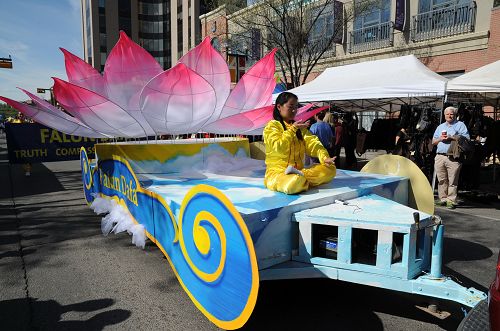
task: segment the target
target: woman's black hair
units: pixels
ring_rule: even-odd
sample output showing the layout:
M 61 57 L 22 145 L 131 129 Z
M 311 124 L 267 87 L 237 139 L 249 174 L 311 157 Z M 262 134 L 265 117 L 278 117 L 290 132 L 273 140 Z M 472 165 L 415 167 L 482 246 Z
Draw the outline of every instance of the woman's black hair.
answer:
M 278 104 L 282 106 L 287 103 L 290 99 L 294 98 L 298 101 L 298 97 L 294 94 L 290 92 L 283 92 L 278 95 L 278 96 L 275 102 L 273 113 L 273 118 L 281 123 L 284 129 L 285 130 L 286 130 L 286 126 L 280 113 L 278 108 Z M 299 140 L 303 140 L 303 137 L 300 129 L 296 130 L 296 135 Z

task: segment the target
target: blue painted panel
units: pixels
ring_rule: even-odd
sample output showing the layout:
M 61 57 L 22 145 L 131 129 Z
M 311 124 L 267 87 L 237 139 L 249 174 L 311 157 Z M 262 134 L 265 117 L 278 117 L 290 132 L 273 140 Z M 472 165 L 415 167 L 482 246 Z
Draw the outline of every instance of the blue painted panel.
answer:
M 294 256 L 293 260 L 298 262 L 309 263 L 314 265 L 331 267 L 340 269 L 351 270 L 364 273 L 371 274 L 376 274 L 394 277 L 402 278 L 401 276 L 403 273 L 403 269 L 398 267 L 397 265 L 392 265 L 390 269 L 380 268 L 376 266 L 358 263 L 352 263 L 348 264 L 337 260 L 318 257 L 307 258 L 300 256 Z
M 142 188 L 127 162 L 119 158 L 100 160 L 98 166 L 98 177 L 92 182 L 86 155 L 82 155 L 82 174 L 87 194 L 98 188 L 101 196 L 116 199 L 126 208 L 134 220 L 143 225 L 149 236 L 165 254 L 181 284 L 201 311 L 212 321 L 218 325 L 229 329 L 239 327 L 246 321 L 255 304 L 258 290 L 258 273 L 255 253 L 252 240 L 241 217 L 227 199 L 214 188 L 204 185 L 197 186 L 188 192 L 181 205 L 178 222 L 166 202 L 159 196 Z
M 417 212 L 420 214 L 421 226 L 425 226 L 430 220 L 430 215 L 400 204 L 393 201 L 374 194 L 370 194 L 356 198 L 344 201 L 344 203 L 337 203 L 321 207 L 308 209 L 295 214 L 296 221 L 311 221 L 311 219 L 323 219 L 330 220 L 333 222 L 338 221 L 355 222 L 356 226 L 360 228 L 366 223 L 376 223 L 381 230 L 388 226 L 401 226 L 410 229 L 414 224 L 413 212 Z
M 337 259 L 342 263 L 350 264 L 352 261 L 352 226 L 341 226 L 338 230 L 338 235 L 339 235 L 338 239 L 339 245 Z

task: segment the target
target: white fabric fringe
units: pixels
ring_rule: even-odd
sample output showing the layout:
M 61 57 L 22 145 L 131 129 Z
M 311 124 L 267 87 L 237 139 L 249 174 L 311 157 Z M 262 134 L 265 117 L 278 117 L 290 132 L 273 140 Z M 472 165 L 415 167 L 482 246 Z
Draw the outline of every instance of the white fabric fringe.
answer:
M 132 243 L 139 247 L 143 248 L 145 247 L 146 235 L 144 227 L 142 224 L 135 224 L 127 211 L 120 205 L 116 201 L 98 197 L 96 197 L 90 207 L 97 214 L 109 213 L 104 217 L 102 218 L 101 225 L 102 233 L 106 236 L 111 232 L 116 234 L 127 231 L 129 235 L 132 235 Z

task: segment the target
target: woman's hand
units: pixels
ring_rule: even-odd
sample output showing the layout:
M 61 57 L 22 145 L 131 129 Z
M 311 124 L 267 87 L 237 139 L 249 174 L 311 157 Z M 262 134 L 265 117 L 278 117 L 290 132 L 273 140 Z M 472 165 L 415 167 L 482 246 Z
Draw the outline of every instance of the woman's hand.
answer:
M 336 156 L 335 156 L 331 158 L 325 158 L 324 160 L 324 164 L 328 166 L 334 166 L 335 164 L 335 162 Z
M 304 122 L 300 120 L 295 122 L 294 121 L 293 126 L 294 126 L 298 129 L 308 128 L 310 124 L 309 120 Z

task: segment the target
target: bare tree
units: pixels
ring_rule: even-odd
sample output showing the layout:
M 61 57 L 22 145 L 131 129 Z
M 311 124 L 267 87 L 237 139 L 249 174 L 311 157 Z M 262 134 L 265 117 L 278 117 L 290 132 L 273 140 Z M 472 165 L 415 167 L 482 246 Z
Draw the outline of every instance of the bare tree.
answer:
M 346 5 L 339 1 L 331 0 L 262 0 L 251 6 L 243 9 L 241 0 L 219 0 L 217 4 L 225 4 L 227 10 L 232 13 L 229 21 L 236 26 L 236 31 L 230 31 L 233 44 L 242 44 L 242 39 L 248 45 L 256 42 L 256 38 L 260 38 L 258 42 L 268 50 L 277 48 L 276 58 L 284 78 L 294 87 L 304 84 L 320 59 L 335 55 L 335 45 L 343 43 L 347 23 L 356 16 L 371 12 L 382 6 L 382 0 L 357 0 Z M 256 48 L 246 46 L 245 52 L 250 48 Z

